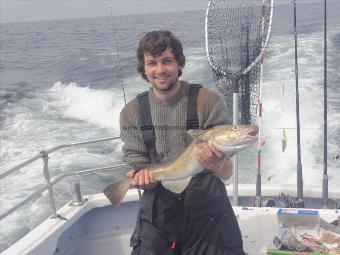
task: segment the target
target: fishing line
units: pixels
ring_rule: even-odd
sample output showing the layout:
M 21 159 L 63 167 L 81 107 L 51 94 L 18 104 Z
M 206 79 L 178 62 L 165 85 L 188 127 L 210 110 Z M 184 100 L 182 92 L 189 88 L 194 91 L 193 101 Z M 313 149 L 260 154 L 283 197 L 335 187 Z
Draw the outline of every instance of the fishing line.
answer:
M 284 152 L 286 148 L 287 144 L 287 138 L 286 133 L 284 127 L 282 130 L 281 142 L 281 146 L 282 152 Z M 284 108 L 284 93 L 285 91 L 284 84 L 283 82 L 282 89 L 282 114 L 283 116 Z
M 125 85 L 123 78 L 121 78 L 122 69 L 121 66 L 119 52 L 118 40 L 114 40 L 114 44 L 115 52 L 117 57 L 118 71 L 116 77 L 118 78 L 116 79 L 121 81 L 121 86 L 123 94 L 124 102 L 125 106 L 127 102 L 126 103 Z M 113 34 L 116 35 L 118 34 L 119 27 L 119 23 L 117 22 L 116 28 L 115 28 L 113 16 L 112 12 L 112 8 L 111 4 L 109 4 L 111 20 L 112 24 Z

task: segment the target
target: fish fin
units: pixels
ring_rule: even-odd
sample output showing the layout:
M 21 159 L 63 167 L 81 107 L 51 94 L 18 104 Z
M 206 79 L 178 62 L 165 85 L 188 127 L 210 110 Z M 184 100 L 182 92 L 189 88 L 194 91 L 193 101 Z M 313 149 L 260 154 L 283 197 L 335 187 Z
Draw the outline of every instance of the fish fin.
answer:
M 129 178 L 119 182 L 113 183 L 107 186 L 103 191 L 104 194 L 114 206 L 118 206 L 124 198 L 128 190 L 132 183 L 132 179 Z
M 196 139 L 200 139 L 198 138 L 203 132 L 204 134 L 205 130 L 199 129 L 191 129 L 187 131 L 187 134 L 195 140 Z
M 205 142 L 203 141 L 205 140 L 201 139 L 201 135 L 207 130 L 197 129 L 191 129 L 187 131 L 186 136 L 187 134 L 186 139 L 194 144 L 197 144 Z
M 175 193 L 179 193 L 183 192 L 188 185 L 192 177 L 190 176 L 184 179 L 168 181 L 163 181 L 160 183 L 164 186 L 163 187 Z
M 144 169 L 150 168 L 156 164 L 140 163 L 132 163 L 130 164 L 132 168 L 134 171 L 138 171 Z
M 234 146 L 230 146 L 220 147 L 217 145 L 213 144 L 214 148 L 224 154 L 225 157 L 229 158 L 235 155 L 237 151 L 235 147 Z

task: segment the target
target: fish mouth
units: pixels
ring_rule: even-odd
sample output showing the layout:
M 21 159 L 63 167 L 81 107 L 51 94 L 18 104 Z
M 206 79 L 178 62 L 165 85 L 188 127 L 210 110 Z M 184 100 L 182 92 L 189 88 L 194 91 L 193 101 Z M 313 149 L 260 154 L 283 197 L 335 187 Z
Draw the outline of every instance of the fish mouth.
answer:
M 256 134 L 255 136 L 251 135 L 246 135 L 242 141 L 239 143 L 242 144 L 256 141 L 258 138 L 258 137 Z
M 244 137 L 245 138 L 241 140 L 240 144 L 251 143 L 257 140 L 258 138 L 258 132 L 259 130 L 257 126 L 252 126 L 252 128 L 248 131 Z
M 255 142 L 258 138 L 258 131 L 259 131 L 258 127 L 254 125 L 255 126 L 251 126 L 251 128 L 240 141 L 236 144 L 234 145 L 240 145 L 249 144 Z
M 256 137 L 257 139 L 259 129 L 258 126 L 254 125 L 253 124 L 248 132 L 247 131 L 246 137 L 250 136 L 252 137 Z

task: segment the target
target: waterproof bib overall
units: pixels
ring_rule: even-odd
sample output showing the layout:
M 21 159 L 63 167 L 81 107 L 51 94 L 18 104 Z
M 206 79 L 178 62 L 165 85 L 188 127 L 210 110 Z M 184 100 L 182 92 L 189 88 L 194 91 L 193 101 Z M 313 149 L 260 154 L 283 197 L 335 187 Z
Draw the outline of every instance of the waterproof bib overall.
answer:
M 227 194 L 224 184 L 221 180 L 209 171 L 204 171 L 193 177 L 185 191 L 180 194 L 174 193 L 166 189 L 159 183 L 154 188 L 146 189 L 143 193 L 137 218 L 136 226 L 130 241 L 130 245 L 133 249 L 131 255 L 138 255 L 241 255 L 245 254 L 242 247 L 242 239 L 240 230 L 229 200 Z M 137 96 L 142 112 L 141 111 L 142 126 L 141 128 L 144 142 L 149 153 L 150 161 L 154 163 L 157 162 L 157 156 L 155 144 L 155 135 L 147 92 L 145 92 Z M 199 122 L 197 112 L 197 98 L 201 85 L 190 84 L 189 88 L 187 120 L 187 129 L 199 129 Z

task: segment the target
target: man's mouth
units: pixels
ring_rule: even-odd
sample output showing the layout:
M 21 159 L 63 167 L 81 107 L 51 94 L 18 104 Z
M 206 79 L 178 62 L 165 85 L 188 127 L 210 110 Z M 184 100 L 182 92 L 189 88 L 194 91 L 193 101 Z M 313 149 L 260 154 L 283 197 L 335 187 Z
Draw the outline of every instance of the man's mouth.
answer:
M 162 81 L 167 80 L 168 76 L 154 76 L 154 79 Z

